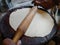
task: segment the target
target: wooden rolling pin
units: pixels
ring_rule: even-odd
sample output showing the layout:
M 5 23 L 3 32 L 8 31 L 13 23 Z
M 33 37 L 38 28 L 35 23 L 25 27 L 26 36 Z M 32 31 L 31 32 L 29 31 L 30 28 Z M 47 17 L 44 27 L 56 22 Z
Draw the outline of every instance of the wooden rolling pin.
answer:
M 16 32 L 14 37 L 13 38 L 13 42 L 16 43 L 17 43 L 17 42 L 22 36 L 26 31 L 30 24 L 37 11 L 37 6 L 36 6 L 32 7 L 32 8 L 28 14 L 19 26 Z

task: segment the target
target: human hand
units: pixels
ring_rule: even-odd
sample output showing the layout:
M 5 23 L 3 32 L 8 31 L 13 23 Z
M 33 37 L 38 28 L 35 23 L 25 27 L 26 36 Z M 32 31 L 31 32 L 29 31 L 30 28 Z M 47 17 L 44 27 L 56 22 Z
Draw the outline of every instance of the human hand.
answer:
M 51 7 L 55 6 L 55 2 L 52 0 L 34 0 L 33 3 L 34 1 L 35 5 L 39 5 L 45 8 L 46 9 L 53 8 Z
M 17 44 L 14 43 L 11 39 L 7 38 L 3 40 L 3 45 L 17 45 L 21 45 L 21 41 L 19 40 L 17 43 Z

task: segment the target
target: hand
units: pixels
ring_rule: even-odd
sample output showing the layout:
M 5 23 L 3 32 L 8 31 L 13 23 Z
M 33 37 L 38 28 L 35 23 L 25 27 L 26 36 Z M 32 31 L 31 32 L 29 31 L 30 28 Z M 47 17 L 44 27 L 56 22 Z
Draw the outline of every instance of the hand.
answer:
M 16 44 L 10 39 L 8 38 L 3 40 L 3 45 L 17 45 L 21 45 L 21 41 L 18 41 L 17 44 Z
M 37 5 L 39 5 L 47 9 L 48 9 L 54 6 L 55 4 L 56 3 L 52 0 L 34 0 L 34 3 Z

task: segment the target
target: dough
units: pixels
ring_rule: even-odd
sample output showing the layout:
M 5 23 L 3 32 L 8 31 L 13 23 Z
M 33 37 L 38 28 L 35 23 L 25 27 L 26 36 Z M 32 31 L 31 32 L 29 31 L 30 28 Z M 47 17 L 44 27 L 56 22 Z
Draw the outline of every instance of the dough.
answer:
M 34 17 L 32 21 L 25 34 L 24 35 L 31 37 L 43 37 L 49 34 L 51 33 L 49 32 L 51 32 L 54 25 L 54 21 L 48 13 L 42 10 L 38 10 Z M 10 14 L 9 22 L 12 28 L 16 31 L 18 27 L 23 20 L 27 15 L 30 10 L 30 8 L 21 8 L 23 9 L 18 9 Z

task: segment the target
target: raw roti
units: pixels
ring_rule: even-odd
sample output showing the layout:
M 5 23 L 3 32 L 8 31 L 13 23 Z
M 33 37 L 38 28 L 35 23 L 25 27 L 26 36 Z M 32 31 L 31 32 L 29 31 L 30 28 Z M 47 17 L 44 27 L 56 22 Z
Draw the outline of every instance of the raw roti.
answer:
M 51 33 L 49 32 L 51 32 L 54 25 L 54 22 L 50 15 L 46 12 L 42 10 L 38 10 L 34 17 L 32 21 L 25 34 L 24 35 L 31 37 L 43 37 L 49 34 Z M 27 15 L 30 10 L 30 8 L 21 8 L 23 9 L 18 9 L 10 14 L 9 22 L 12 28 L 16 31 L 18 27 L 23 20 Z

